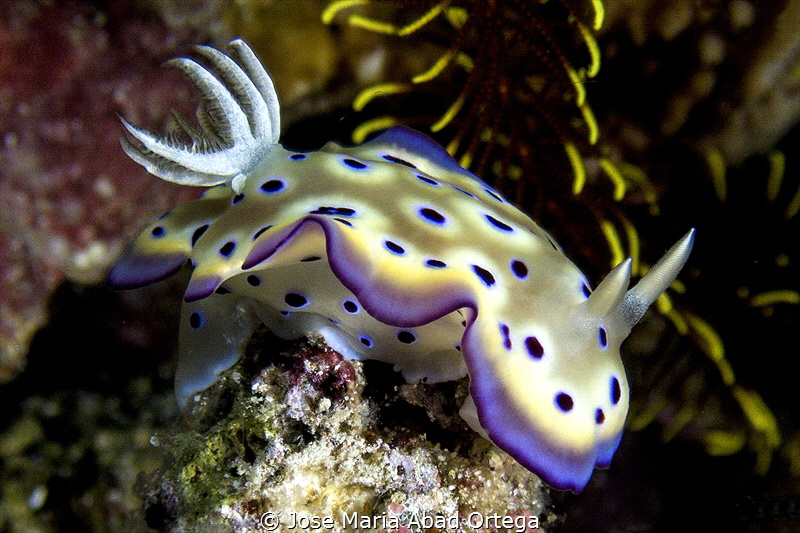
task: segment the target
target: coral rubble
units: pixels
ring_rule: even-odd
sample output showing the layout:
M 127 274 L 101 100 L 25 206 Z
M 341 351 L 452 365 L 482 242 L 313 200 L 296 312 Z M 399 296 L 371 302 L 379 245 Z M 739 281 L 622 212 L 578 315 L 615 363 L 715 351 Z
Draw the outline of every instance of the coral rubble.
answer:
M 413 525 L 425 515 L 448 521 L 446 530 L 477 531 L 478 517 L 538 517 L 544 529 L 546 490 L 540 480 L 453 417 L 457 407 L 453 396 L 433 396 L 422 409 L 386 395 L 379 385 L 368 385 L 369 380 L 400 384 L 398 377 L 373 375 L 366 378 L 362 363 L 343 360 L 337 353 L 313 341 L 299 345 L 288 342 L 291 357 L 280 356 L 277 361 L 252 361 L 253 352 L 274 353 L 275 338 L 267 334 L 250 343 L 249 356 L 226 373 L 193 407 L 193 428 L 156 436 L 157 442 L 170 455 L 169 467 L 152 479 L 144 511 L 150 525 L 160 531 L 261 532 L 266 520 L 281 524 L 276 531 L 288 531 L 296 516 L 334 520 L 333 531 L 423 531 Z M 353 527 L 365 517 L 378 527 Z M 463 399 L 467 392 L 462 382 L 458 395 Z M 376 363 L 377 373 L 385 372 L 384 364 Z M 407 390 L 406 397 L 414 398 L 416 393 Z

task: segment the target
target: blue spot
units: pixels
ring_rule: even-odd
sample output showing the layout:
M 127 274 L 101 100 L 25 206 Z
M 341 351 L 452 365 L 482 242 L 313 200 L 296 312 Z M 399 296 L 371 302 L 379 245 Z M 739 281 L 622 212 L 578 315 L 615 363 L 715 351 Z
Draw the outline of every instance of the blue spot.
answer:
M 346 226 L 351 227 L 352 227 L 352 223 L 344 219 L 338 218 L 334 218 L 334 220 L 339 222 Z
M 342 306 L 344 310 L 348 313 L 353 314 L 357 313 L 359 311 L 359 307 L 357 303 L 352 300 L 343 300 Z
M 545 238 L 536 231 L 531 228 L 527 227 L 525 227 L 526 230 L 533 235 L 540 238 Z
M 361 170 L 365 169 L 369 166 L 362 162 L 355 159 L 349 158 L 344 158 L 340 161 L 345 165 L 356 170 Z
M 477 265 L 472 265 L 472 268 L 475 273 L 487 287 L 492 287 L 495 283 L 495 279 L 493 275 L 487 270 Z
M 306 158 L 308 154 L 300 153 L 295 153 L 288 156 L 289 159 L 295 161 L 302 160 Z
M 596 410 L 595 419 L 596 423 L 599 425 L 603 424 L 605 420 L 605 416 L 603 410 L 599 408 Z
M 574 403 L 572 397 L 564 392 L 561 392 L 556 395 L 555 400 L 556 405 L 564 412 L 568 412 L 572 410 Z
M 600 327 L 599 330 L 599 340 L 600 346 L 605 350 L 608 346 L 608 338 L 606 329 L 604 327 Z
M 390 240 L 386 240 L 384 243 L 385 247 L 391 252 L 398 255 L 402 255 L 405 253 L 405 249 L 401 246 Z
M 245 194 L 241 193 L 234 196 L 231 201 L 232 205 L 235 205 L 242 201 L 244 199 L 244 195 Z
M 296 308 L 300 308 L 304 307 L 309 303 L 306 297 L 300 294 L 296 293 L 287 293 L 284 298 L 285 303 L 290 306 Z
M 405 344 L 413 344 L 416 340 L 416 336 L 412 332 L 408 331 L 400 331 L 397 335 L 398 341 Z
M 621 390 L 620 383 L 617 377 L 612 377 L 611 384 L 611 400 L 613 405 L 617 405 L 621 398 Z
M 512 227 L 505 223 L 488 214 L 484 214 L 485 217 L 488 222 L 496 228 L 502 231 L 507 232 L 512 232 L 514 231 Z
M 247 277 L 247 281 L 251 286 L 256 287 L 260 285 L 261 281 L 259 277 L 255 275 L 250 275 Z
M 191 240 L 191 246 L 194 247 L 196 243 L 209 227 L 209 224 L 205 224 L 197 228 L 193 233 Z
M 506 350 L 511 350 L 512 344 L 510 337 L 510 330 L 508 324 L 500 324 L 500 329 L 504 339 L 503 343 Z
M 197 312 L 192 312 L 189 317 L 189 324 L 191 328 L 196 330 L 202 327 L 204 323 L 204 320 L 201 314 Z
M 372 339 L 368 336 L 366 335 L 362 335 L 359 337 L 359 341 L 366 347 L 372 347 L 373 343 Z
M 227 241 L 219 250 L 220 255 L 226 258 L 230 257 L 235 249 L 236 244 L 232 241 Z
M 586 298 L 589 298 L 592 292 L 590 288 L 586 282 L 581 283 L 583 284 L 581 289 L 583 294 Z
M 520 279 L 525 279 L 528 275 L 528 269 L 526 265 L 522 261 L 518 260 L 513 260 L 510 265 L 511 270 L 516 277 Z
M 446 223 L 446 219 L 441 213 L 431 208 L 425 207 L 420 209 L 419 210 L 419 215 L 423 218 L 432 223 L 438 225 L 442 225 Z
M 283 180 L 277 179 L 272 179 L 267 181 L 261 185 L 261 191 L 267 194 L 274 194 L 284 189 L 286 184 Z
M 280 314 L 285 317 L 287 317 L 291 315 L 291 312 L 289 311 L 280 311 Z
M 496 200 L 504 204 L 504 200 L 499 195 L 499 194 L 492 190 L 488 188 L 484 188 L 484 191 Z
M 252 239 L 255 240 L 259 237 L 274 226 L 271 225 L 260 228 L 253 236 Z
M 544 348 L 535 336 L 530 336 L 525 339 L 525 343 L 526 349 L 531 357 L 537 360 L 539 360 L 543 357 L 544 353 Z
M 151 231 L 151 235 L 156 238 L 163 237 L 166 233 L 165 228 L 162 226 L 155 226 Z
M 468 196 L 472 198 L 476 198 L 476 196 L 458 187 L 452 186 L 451 184 L 451 187 L 455 190 Z
M 406 166 L 410 168 L 416 169 L 417 167 L 413 164 L 407 161 L 397 157 L 390 154 L 385 154 L 381 157 L 387 161 L 398 164 Z
M 433 179 L 423 175 L 417 174 L 416 176 L 418 180 L 419 180 L 427 184 L 434 186 L 438 186 L 441 184 L 440 183 Z
M 433 268 L 443 268 L 447 266 L 446 263 L 440 260 L 434 259 L 430 259 L 425 262 L 426 266 Z
M 336 215 L 349 217 L 355 215 L 355 210 L 350 208 L 340 207 L 321 206 L 316 209 L 309 212 L 309 214 Z

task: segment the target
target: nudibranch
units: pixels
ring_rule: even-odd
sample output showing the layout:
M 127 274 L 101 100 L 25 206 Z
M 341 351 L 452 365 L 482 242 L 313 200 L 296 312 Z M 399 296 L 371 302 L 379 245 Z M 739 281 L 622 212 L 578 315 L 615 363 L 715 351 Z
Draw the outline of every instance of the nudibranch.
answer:
M 155 176 L 180 184 L 210 187 L 200 199 L 180 206 L 147 227 L 124 253 L 108 275 L 113 288 L 130 289 L 153 283 L 173 274 L 189 261 L 194 268 L 182 306 L 176 379 L 176 401 L 183 407 L 241 357 L 245 345 L 260 322 L 283 339 L 318 335 L 349 360 L 374 359 L 390 363 L 409 381 L 440 382 L 470 376 L 470 395 L 460 412 L 467 423 L 554 487 L 581 491 L 595 468 L 608 466 L 620 440 L 628 407 L 629 391 L 618 349 L 650 305 L 674 279 L 692 250 L 693 230 L 686 235 L 630 290 L 631 260 L 622 261 L 592 292 L 585 276 L 563 253 L 550 235 L 497 192 L 458 164 L 442 147 L 422 133 L 397 126 L 357 148 L 330 143 L 314 153 L 285 150 L 279 143 L 279 106 L 271 79 L 249 47 L 242 40 L 233 40 L 229 56 L 205 45 L 196 48 L 208 67 L 186 57 L 171 61 L 202 93 L 197 126 L 175 114 L 181 136 L 160 137 L 122 121 L 135 143 L 122 136 L 123 150 Z

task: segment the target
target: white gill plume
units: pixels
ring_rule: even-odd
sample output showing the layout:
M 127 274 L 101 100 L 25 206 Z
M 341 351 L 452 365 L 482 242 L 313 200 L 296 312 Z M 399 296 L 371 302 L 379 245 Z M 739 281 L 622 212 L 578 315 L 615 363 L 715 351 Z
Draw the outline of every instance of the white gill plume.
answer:
M 149 172 L 165 180 L 184 185 L 211 186 L 229 182 L 238 194 L 247 172 L 260 162 L 278 140 L 280 129 L 280 114 L 278 100 L 271 79 L 253 52 L 244 41 L 238 39 L 229 42 L 234 59 L 208 46 L 196 46 L 197 52 L 208 60 L 215 72 L 188 58 L 180 58 L 169 61 L 167 65 L 176 68 L 201 92 L 203 98 L 197 109 L 198 126 L 192 124 L 184 117 L 173 111 L 173 115 L 180 131 L 190 142 L 185 142 L 173 136 L 159 136 L 134 126 L 122 119 L 123 124 L 130 134 L 144 146 L 139 148 L 122 135 L 121 143 L 125 152 Z

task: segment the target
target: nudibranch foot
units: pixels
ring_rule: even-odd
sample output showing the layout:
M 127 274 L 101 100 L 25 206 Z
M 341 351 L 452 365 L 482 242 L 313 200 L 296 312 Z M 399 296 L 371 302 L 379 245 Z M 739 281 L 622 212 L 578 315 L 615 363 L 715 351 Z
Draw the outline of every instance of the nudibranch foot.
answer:
M 608 466 L 619 442 L 628 409 L 629 390 L 619 352 L 622 342 L 650 305 L 678 274 L 693 247 L 694 231 L 689 232 L 630 290 L 631 260 L 622 262 L 592 291 L 587 280 L 544 229 L 472 173 L 458 165 L 444 149 L 422 133 L 396 126 L 360 147 L 344 147 L 330 143 L 317 152 L 293 152 L 277 144 L 279 108 L 271 81 L 248 46 L 239 40 L 231 42 L 235 59 L 205 46 L 197 49 L 212 65 L 207 69 L 189 58 L 173 62 L 205 96 L 198 112 L 200 127 L 176 119 L 190 141 L 182 143 L 124 124 L 141 148 L 124 139 L 123 148 L 152 173 L 164 179 L 190 185 L 216 185 L 201 198 L 174 210 L 144 230 L 112 270 L 108 282 L 118 288 L 140 287 L 169 275 L 188 259 L 194 269 L 184 298 L 175 396 L 182 407 L 240 358 L 246 343 L 260 322 L 281 338 L 320 337 L 347 359 L 372 359 L 391 363 L 408 381 L 442 382 L 470 375 L 470 396 L 460 412 L 470 425 L 556 488 L 582 491 L 595 467 Z
M 251 303 L 247 299 L 233 295 L 212 294 L 201 304 L 188 303 L 183 305 L 181 312 L 181 325 L 179 339 L 180 353 L 175 378 L 175 395 L 180 408 L 186 408 L 188 401 L 194 394 L 207 388 L 216 382 L 220 374 L 235 364 L 244 352 L 247 342 L 261 321 L 255 312 Z

